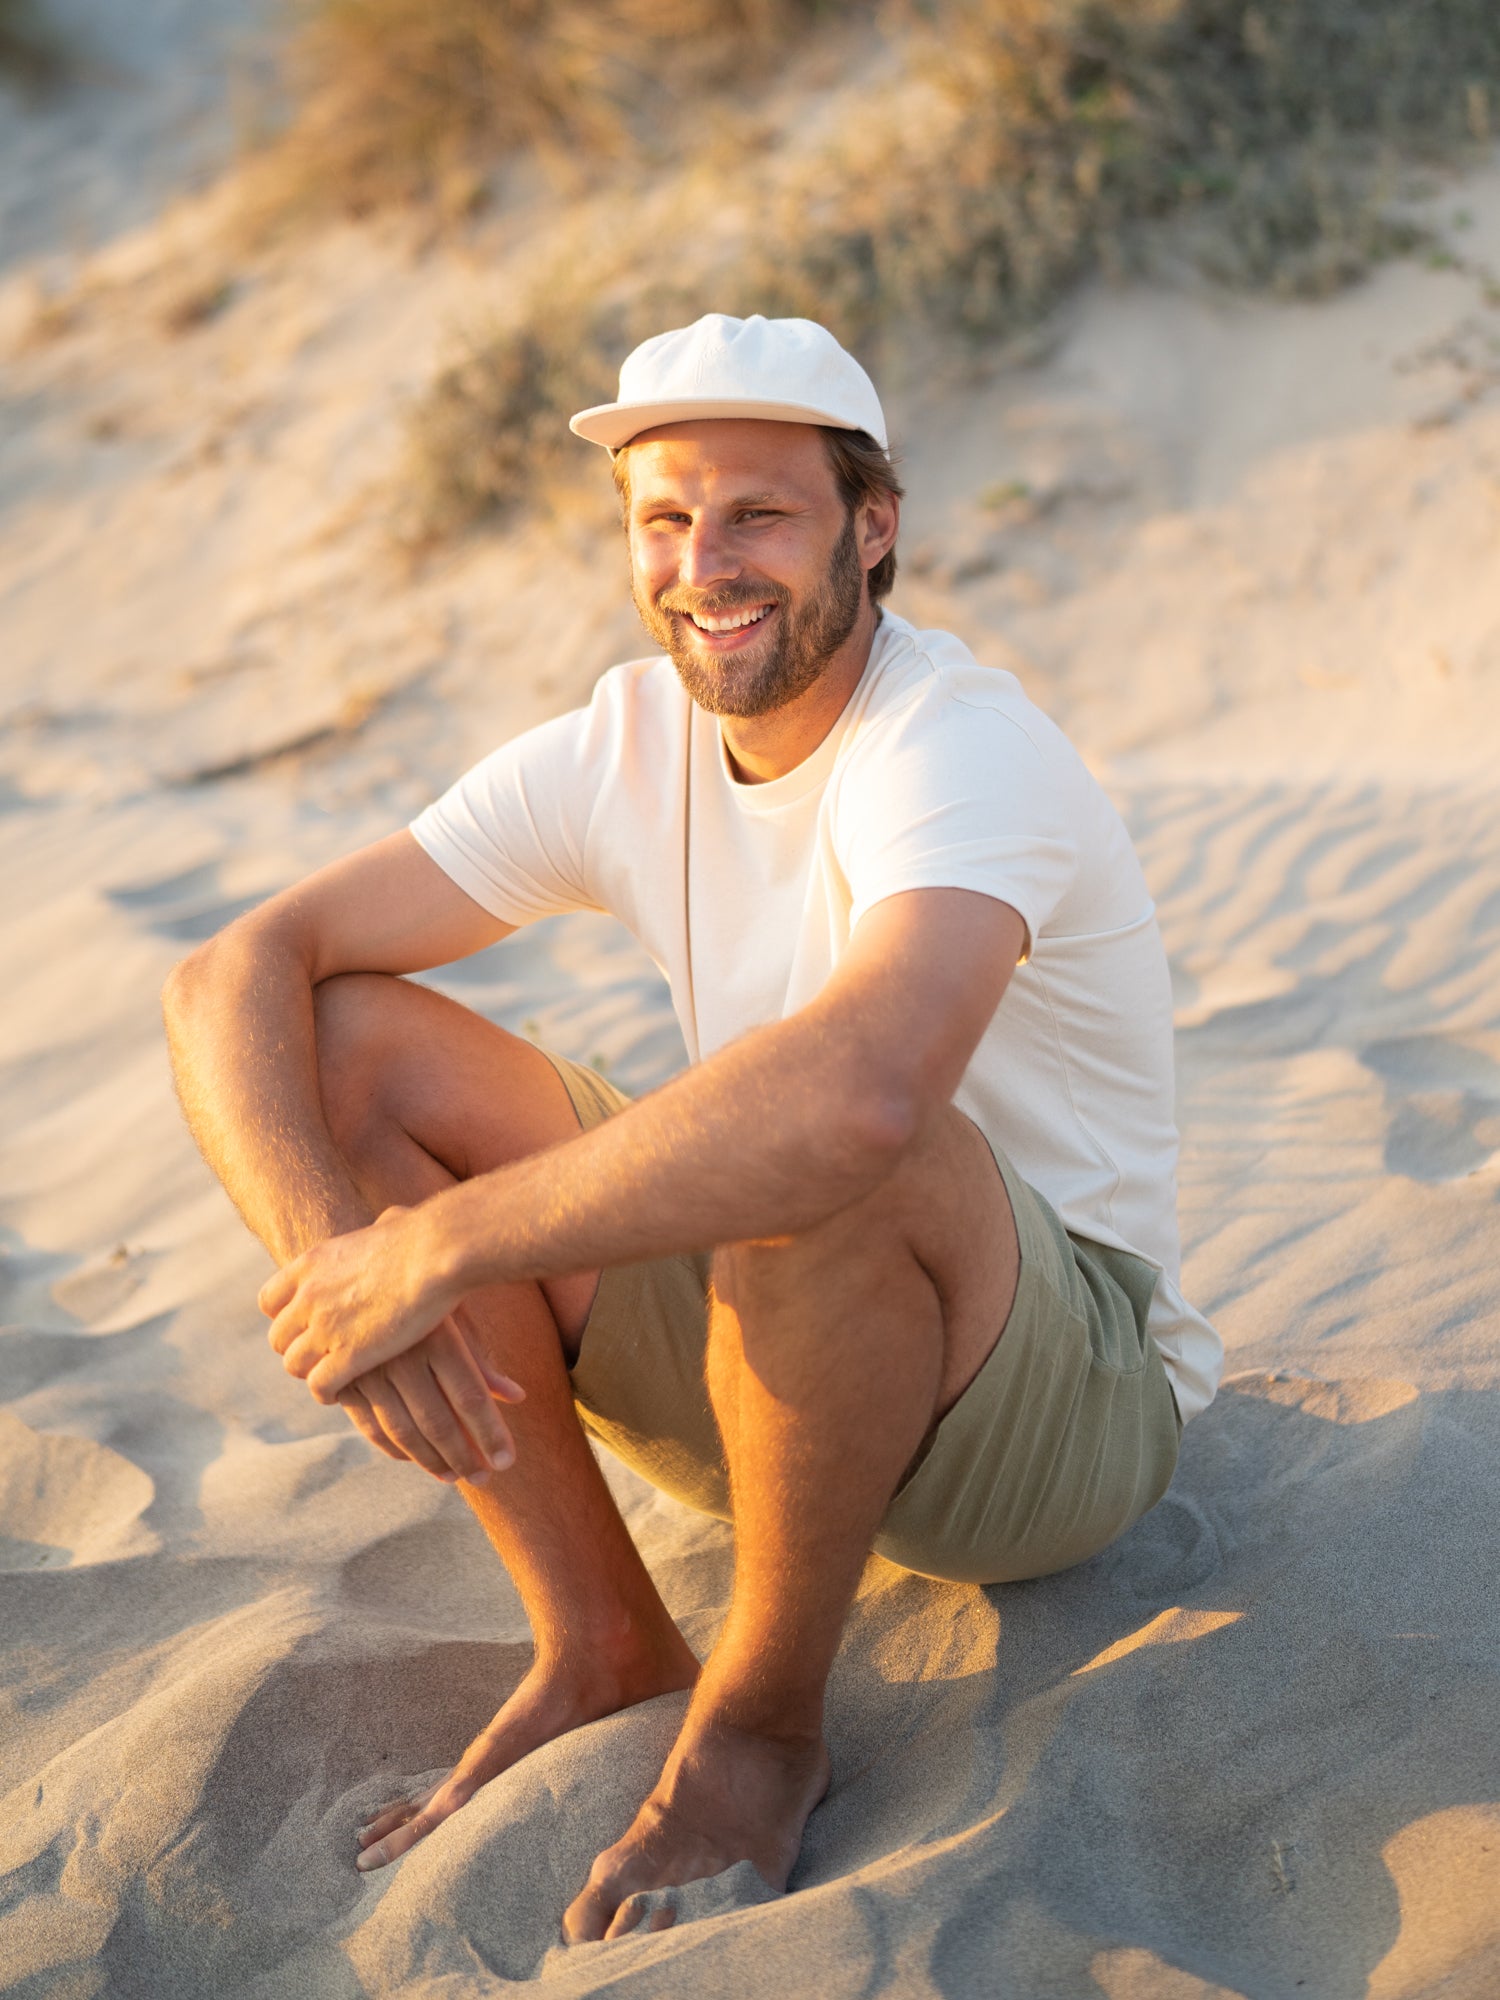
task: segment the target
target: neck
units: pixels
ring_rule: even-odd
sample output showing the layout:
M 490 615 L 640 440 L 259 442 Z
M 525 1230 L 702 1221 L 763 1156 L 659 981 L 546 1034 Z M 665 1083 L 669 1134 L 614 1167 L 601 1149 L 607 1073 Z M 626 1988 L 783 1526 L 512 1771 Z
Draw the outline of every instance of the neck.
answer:
M 761 783 L 784 776 L 812 755 L 837 722 L 867 665 L 880 613 L 866 596 L 854 628 L 810 688 L 785 705 L 758 717 L 720 717 L 721 733 L 735 776 L 743 783 Z

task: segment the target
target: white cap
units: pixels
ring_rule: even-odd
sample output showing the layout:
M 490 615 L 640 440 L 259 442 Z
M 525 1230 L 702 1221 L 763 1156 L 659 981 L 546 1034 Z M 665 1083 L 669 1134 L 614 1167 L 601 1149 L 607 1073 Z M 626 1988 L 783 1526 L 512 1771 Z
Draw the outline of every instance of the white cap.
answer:
M 666 332 L 645 341 L 628 356 L 620 371 L 618 401 L 581 411 L 569 421 L 572 432 L 615 451 L 644 430 L 660 425 L 705 418 L 748 417 L 866 431 L 884 448 L 888 441 L 882 409 L 870 377 L 822 325 L 803 319 L 738 318 L 708 313 L 689 327 Z

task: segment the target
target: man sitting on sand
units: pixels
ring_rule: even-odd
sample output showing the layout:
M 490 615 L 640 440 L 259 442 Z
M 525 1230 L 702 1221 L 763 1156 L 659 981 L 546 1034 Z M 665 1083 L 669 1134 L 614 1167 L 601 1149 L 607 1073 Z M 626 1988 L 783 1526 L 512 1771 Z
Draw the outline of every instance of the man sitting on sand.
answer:
M 655 1788 L 565 1913 L 569 1940 L 619 1935 L 640 1918 L 639 1896 L 750 1862 L 779 1890 L 831 1775 L 822 1733 L 825 1683 L 869 1551 L 933 1577 L 988 1583 L 1055 1572 L 1100 1550 L 1156 1501 L 1172 1477 L 1181 1424 L 1212 1397 L 1220 1347 L 1178 1291 L 1170 992 L 1152 905 L 1124 826 L 1069 744 L 1005 673 L 979 667 L 959 641 L 888 614 L 900 502 L 878 397 L 862 368 L 814 323 L 712 316 L 639 347 L 621 370 L 619 401 L 576 416 L 573 429 L 612 450 L 640 618 L 666 654 L 605 673 L 589 705 L 503 745 L 414 823 L 245 915 L 173 973 L 166 1001 L 176 1072 L 192 1130 L 245 1217 L 283 1267 L 261 1292 L 275 1350 L 382 1451 L 458 1482 L 523 1597 L 536 1643 L 533 1667 L 443 1783 L 366 1827 L 358 1866 L 390 1863 L 538 1744 L 629 1705 L 691 1687 L 684 1723 Z M 612 911 L 665 969 L 692 1062 L 678 1078 L 635 1104 L 590 1070 L 549 1055 L 402 975 L 464 957 L 550 912 Z M 717 1643 L 701 1668 L 660 1599 L 594 1461 L 591 1434 L 670 1494 L 734 1522 L 734 1594 Z

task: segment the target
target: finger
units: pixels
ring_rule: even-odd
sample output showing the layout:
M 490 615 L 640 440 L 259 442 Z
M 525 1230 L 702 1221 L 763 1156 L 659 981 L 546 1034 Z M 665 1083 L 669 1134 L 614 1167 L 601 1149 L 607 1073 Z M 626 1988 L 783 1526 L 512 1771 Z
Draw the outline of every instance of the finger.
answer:
M 360 1384 L 380 1425 L 402 1454 L 433 1476 L 452 1485 L 458 1476 L 429 1441 L 402 1391 L 388 1377 L 385 1370 L 376 1370 L 360 1378 Z
M 386 1434 L 362 1392 L 357 1387 L 350 1387 L 339 1396 L 339 1403 L 354 1426 L 371 1446 L 397 1462 L 406 1462 L 407 1456 Z
M 276 1315 L 268 1331 L 268 1341 L 273 1350 L 284 1358 L 299 1335 L 305 1330 L 301 1313 L 297 1309 L 294 1295 Z
M 427 1361 L 434 1379 L 466 1432 L 481 1451 L 489 1466 L 501 1471 L 515 1462 L 514 1441 L 490 1390 L 467 1347 L 456 1338 L 450 1343 L 432 1342 Z
M 477 1366 L 492 1395 L 507 1403 L 519 1403 L 526 1399 L 526 1390 L 512 1378 L 500 1371 L 480 1352 L 471 1349 Z
M 296 1329 L 282 1352 L 283 1365 L 287 1373 L 299 1379 L 308 1381 L 323 1355 L 322 1341 L 308 1328 Z M 335 1394 L 317 1400 L 331 1402 L 336 1400 Z M 346 1381 L 353 1381 L 353 1371 L 346 1376 Z
M 268 1318 L 274 1319 L 295 1294 L 296 1282 L 289 1275 L 294 1265 L 289 1264 L 277 1272 L 262 1285 L 257 1297 L 259 1308 Z
M 465 1305 L 461 1303 L 449 1316 L 442 1330 L 444 1336 L 451 1335 L 460 1341 L 471 1355 L 480 1374 L 489 1388 L 491 1395 L 509 1403 L 517 1403 L 526 1400 L 526 1392 L 523 1386 L 498 1367 L 486 1354 L 482 1337 Z
M 302 1376 L 310 1393 L 317 1402 L 327 1405 L 337 1402 L 340 1392 L 361 1372 L 360 1365 L 347 1356 L 342 1357 L 319 1351 L 311 1342 L 311 1336 L 305 1336 L 288 1351 L 284 1361 L 289 1370 Z M 293 1368 L 293 1356 L 307 1365 Z
M 299 1340 L 289 1352 L 284 1361 L 288 1371 L 301 1376 L 314 1400 L 325 1405 L 337 1402 L 341 1391 L 360 1371 L 352 1361 L 321 1353 L 311 1345 Z M 293 1366 L 293 1356 L 304 1365 Z
M 428 1359 L 424 1356 L 403 1356 L 386 1366 L 385 1373 L 402 1398 L 428 1446 L 437 1453 L 442 1463 L 460 1478 L 475 1478 L 491 1470 L 488 1460 L 463 1425 L 433 1374 Z

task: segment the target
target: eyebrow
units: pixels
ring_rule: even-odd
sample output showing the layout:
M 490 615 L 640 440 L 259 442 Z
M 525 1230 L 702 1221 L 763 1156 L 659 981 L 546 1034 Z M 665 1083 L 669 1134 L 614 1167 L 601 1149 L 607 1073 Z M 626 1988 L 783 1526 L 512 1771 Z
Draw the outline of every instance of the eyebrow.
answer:
M 793 497 L 789 494 L 768 490 L 763 492 L 735 495 L 727 504 L 735 506 L 759 506 L 769 504 L 788 504 Z M 679 508 L 685 504 L 679 495 L 663 490 L 653 493 L 649 491 L 638 496 L 636 504 L 645 509 L 658 507 Z

